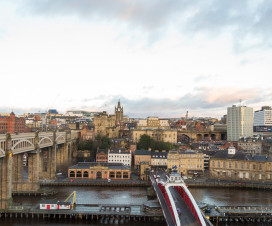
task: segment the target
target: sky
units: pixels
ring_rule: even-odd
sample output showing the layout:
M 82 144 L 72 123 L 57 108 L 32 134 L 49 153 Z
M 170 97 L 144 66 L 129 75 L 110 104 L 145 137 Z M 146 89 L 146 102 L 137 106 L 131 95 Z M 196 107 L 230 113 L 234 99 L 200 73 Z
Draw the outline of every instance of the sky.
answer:
M 146 117 L 150 116 L 167 117 L 184 117 L 187 110 L 190 117 L 210 117 L 221 118 L 233 104 L 242 104 L 257 110 L 266 105 L 272 106 L 271 98 L 272 32 L 272 0 L 247 0 L 243 1 L 231 0 L 170 0 L 24 0 L 0 0 L 0 58 L 1 94 L 0 112 L 14 112 L 20 114 L 26 112 L 44 112 L 50 109 L 56 109 L 62 113 L 71 110 L 106 111 L 112 114 L 119 99 L 124 108 L 124 113 L 130 117 Z

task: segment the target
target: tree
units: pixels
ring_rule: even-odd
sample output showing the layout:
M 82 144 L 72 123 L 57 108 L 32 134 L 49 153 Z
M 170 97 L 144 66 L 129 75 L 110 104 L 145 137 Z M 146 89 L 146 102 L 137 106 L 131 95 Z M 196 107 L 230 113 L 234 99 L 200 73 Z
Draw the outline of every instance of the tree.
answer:
M 145 135 L 142 135 L 138 144 L 138 149 L 142 149 L 146 150 L 150 148 L 153 149 L 154 147 L 155 142 L 150 136 L 143 134 Z

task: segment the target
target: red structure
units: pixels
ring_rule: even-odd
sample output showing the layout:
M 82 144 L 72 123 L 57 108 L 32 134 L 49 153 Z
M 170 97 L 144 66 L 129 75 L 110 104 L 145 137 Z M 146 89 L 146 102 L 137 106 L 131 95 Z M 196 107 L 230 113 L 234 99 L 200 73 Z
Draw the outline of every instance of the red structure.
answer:
M 175 190 L 176 189 L 183 199 L 188 207 L 190 209 L 194 216 L 200 224 L 201 226 L 201 222 L 195 209 L 190 198 L 184 189 L 180 186 L 174 186 Z
M 0 116 L 0 133 L 19 133 L 30 132 L 30 130 L 26 125 L 25 123 L 25 119 L 22 117 L 19 118 L 14 116 L 16 115 L 12 112 L 11 112 L 10 116 Z
M 164 186 L 165 185 L 163 185 L 160 183 L 158 183 L 158 185 L 163 195 L 168 206 L 173 219 L 175 222 L 176 224 L 176 220 L 174 215 L 173 208 L 170 202 L 168 195 Z

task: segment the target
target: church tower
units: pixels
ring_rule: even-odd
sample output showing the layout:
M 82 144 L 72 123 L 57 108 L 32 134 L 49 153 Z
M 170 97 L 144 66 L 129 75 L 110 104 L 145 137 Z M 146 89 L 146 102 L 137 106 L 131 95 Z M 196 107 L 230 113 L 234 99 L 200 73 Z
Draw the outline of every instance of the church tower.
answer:
M 123 121 L 123 105 L 121 108 L 120 100 L 121 99 L 119 99 L 117 107 L 115 107 L 115 115 L 116 125 L 120 125 L 120 122 Z

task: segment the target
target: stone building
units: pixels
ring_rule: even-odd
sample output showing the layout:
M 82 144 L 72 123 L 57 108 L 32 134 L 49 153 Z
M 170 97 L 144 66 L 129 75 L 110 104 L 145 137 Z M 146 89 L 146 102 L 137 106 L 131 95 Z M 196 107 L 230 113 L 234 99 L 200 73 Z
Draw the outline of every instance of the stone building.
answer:
M 227 150 L 223 150 L 219 151 L 211 158 L 210 163 L 210 176 L 213 178 L 234 180 L 257 181 L 272 181 L 272 158 L 268 156 L 260 155 L 251 155 L 240 151 L 236 151 L 232 146 Z
M 256 155 L 257 154 L 262 154 L 262 144 L 261 140 L 253 138 L 242 138 L 244 139 L 240 139 L 237 144 L 238 150 L 242 150 L 247 153 L 250 154 Z
M 177 143 L 177 130 L 163 129 L 136 129 L 132 131 L 132 138 L 134 143 L 138 143 L 141 137 L 141 136 L 145 134 L 149 136 L 156 141 L 168 142 L 173 143 Z
M 192 150 L 170 150 L 168 154 L 168 159 L 167 166 L 168 170 L 171 170 L 174 166 L 178 166 L 177 167 L 178 172 L 182 175 L 192 176 L 196 176 L 203 175 L 204 171 L 204 154 L 200 152 L 196 152 Z
M 140 163 L 143 162 L 148 163 L 149 167 L 151 164 L 151 150 L 137 150 L 135 151 L 134 160 L 134 168 L 138 170 L 140 169 Z
M 146 119 L 140 119 L 138 123 L 137 124 L 137 129 L 166 129 L 170 129 L 169 121 L 165 119 L 160 119 L 157 117 L 149 117 Z
M 119 163 L 98 163 L 92 162 L 84 163 L 82 162 L 68 168 L 68 177 L 71 179 L 130 179 L 130 177 L 131 171 L 129 167 Z
M 94 120 L 95 134 L 96 135 L 100 134 L 102 136 L 106 136 L 110 138 L 118 138 L 119 136 L 119 132 L 122 128 L 123 130 L 123 118 L 124 120 L 123 113 L 123 107 L 121 107 L 120 101 L 119 99 L 117 107 L 115 107 L 115 114 L 113 115 L 108 115 L 106 111 L 104 111 L 94 116 Z
M 156 151 L 152 151 L 151 154 L 151 166 L 157 168 L 163 168 L 167 169 L 167 159 L 168 153 L 164 151 L 162 152 Z

